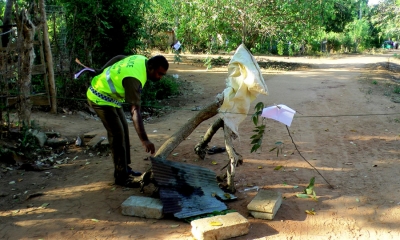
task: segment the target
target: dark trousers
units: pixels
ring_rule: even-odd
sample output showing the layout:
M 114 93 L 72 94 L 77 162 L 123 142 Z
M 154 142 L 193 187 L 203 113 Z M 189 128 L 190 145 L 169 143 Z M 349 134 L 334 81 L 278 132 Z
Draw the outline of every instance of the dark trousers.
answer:
M 130 145 L 128 124 L 126 120 L 125 115 L 122 108 L 117 108 L 109 106 L 101 106 L 89 101 L 89 103 L 95 111 L 102 122 L 107 131 L 108 139 L 110 145 L 112 157 L 114 165 L 114 177 L 116 182 L 121 181 L 125 181 L 129 177 L 128 170 L 128 166 L 131 162 L 130 153 Z

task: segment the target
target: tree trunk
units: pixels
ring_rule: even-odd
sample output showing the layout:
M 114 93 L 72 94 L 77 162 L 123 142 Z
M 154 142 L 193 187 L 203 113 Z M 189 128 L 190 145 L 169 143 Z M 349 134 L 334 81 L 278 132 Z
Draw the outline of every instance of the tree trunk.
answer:
M 236 136 L 228 126 L 224 125 L 224 134 L 226 150 L 228 154 L 230 161 L 228 165 L 227 172 L 226 177 L 227 175 L 227 190 L 232 193 L 236 192 L 235 184 L 234 183 L 234 179 L 236 172 L 236 167 L 240 162 L 240 165 L 243 161 L 243 159 L 241 155 L 237 153 L 233 146 L 232 138 L 236 138 Z
M 197 155 L 203 160 L 204 160 L 207 152 L 208 143 L 209 143 L 214 135 L 218 130 L 220 128 L 224 126 L 224 121 L 220 118 L 219 117 L 207 131 L 203 138 L 203 140 L 195 146 L 194 150 Z
M 52 55 L 49 38 L 47 22 L 46 17 L 45 4 L 45 0 L 40 0 L 39 3 L 39 7 L 41 15 L 41 21 L 43 28 L 43 33 L 44 47 L 46 59 L 48 73 L 50 98 L 51 98 L 51 108 L 50 112 L 53 113 L 57 113 L 57 96 L 55 83 L 54 74 L 53 60 Z
M 9 31 L 12 29 L 11 20 L 12 16 L 12 12 L 13 0 L 8 0 L 6 3 L 3 20 L 3 34 L 1 37 L 1 46 L 5 48 L 6 47 L 7 47 L 9 41 L 10 35 Z M 2 137 L 3 123 L 3 108 L 5 105 L 6 100 L 6 96 L 1 96 L 0 101 L 0 125 L 1 123 L 0 130 L 0 138 Z M 3 59 L 2 58 L 2 63 L 5 71 L 7 71 L 7 63 L 6 65 L 7 60 Z M 4 77 L 5 82 L 7 81 L 7 77 L 5 75 Z
M 7 32 L 12 29 L 11 20 L 12 16 L 12 12 L 13 0 L 7 0 L 5 8 L 4 16 L 3 21 L 3 33 Z M 10 33 L 8 33 L 1 36 L 2 46 L 3 47 L 7 47 L 9 41 Z
M 198 125 L 204 121 L 214 116 L 218 113 L 218 109 L 221 105 L 223 101 L 223 97 L 218 97 L 217 95 L 217 100 L 212 103 L 200 111 L 197 115 L 193 117 L 181 128 L 168 139 L 164 143 L 155 154 L 155 157 L 160 157 L 166 159 L 171 152 L 185 139 L 189 136 Z
M 32 69 L 34 58 L 34 52 L 33 43 L 35 32 L 35 27 L 28 17 L 26 10 L 22 10 L 20 15 L 18 27 L 18 40 L 19 50 L 20 66 L 18 80 L 18 84 L 20 93 L 17 98 L 18 104 L 18 108 L 19 120 L 22 126 L 30 126 L 30 120 L 31 110 L 32 104 L 30 100 L 31 82 L 31 77 Z

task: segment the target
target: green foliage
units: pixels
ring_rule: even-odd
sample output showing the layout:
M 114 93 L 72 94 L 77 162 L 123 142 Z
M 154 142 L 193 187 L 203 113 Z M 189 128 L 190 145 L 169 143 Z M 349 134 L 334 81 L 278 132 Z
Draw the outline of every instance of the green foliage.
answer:
M 278 54 L 278 55 L 282 56 L 284 53 L 284 45 L 283 41 L 279 41 L 277 46 Z
M 338 52 L 342 49 L 340 48 L 345 45 L 344 41 L 345 35 L 344 33 L 329 32 L 328 34 L 327 32 L 324 38 L 327 40 L 327 50 L 329 51 L 334 50 L 332 51 Z
M 202 61 L 204 61 L 204 65 L 207 69 L 208 70 L 212 68 L 212 57 L 208 56 Z
M 253 145 L 251 149 L 251 153 L 256 151 L 261 147 L 262 141 L 265 131 L 265 125 L 258 125 L 259 121 L 259 118 L 262 113 L 263 107 L 264 109 L 264 104 L 261 102 L 260 102 L 256 104 L 255 109 L 256 112 L 252 115 L 252 120 L 255 126 L 257 127 L 252 131 L 256 133 L 250 137 L 252 146 Z
M 309 185 L 304 189 L 303 193 L 296 194 L 297 197 L 300 198 L 311 198 L 315 201 L 319 201 L 318 200 L 316 193 L 314 189 L 315 181 L 315 177 L 312 177 L 310 180 Z
M 289 44 L 288 47 L 288 54 L 289 56 L 293 56 L 294 55 L 293 48 L 292 44 Z
M 316 201 L 318 201 L 316 193 L 314 189 L 315 181 L 315 177 L 312 177 L 310 180 L 309 184 L 304 191 L 304 193 L 311 196 L 311 198 L 315 200 Z
M 400 86 L 396 85 L 393 90 L 393 93 L 400 94 Z
M 125 1 L 123 0 L 105 0 L 99 1 L 77 0 L 60 0 L 66 11 L 66 27 L 68 34 L 68 45 L 73 56 L 72 61 L 76 56 L 82 61 L 93 67 L 99 66 L 113 57 L 120 54 L 130 54 L 136 51 L 143 44 L 139 41 L 144 34 L 142 29 L 143 17 L 144 12 L 147 7 L 146 2 L 138 0 Z
M 379 43 L 381 43 L 385 40 L 392 38 L 399 38 L 400 34 L 400 6 L 394 1 L 390 0 L 386 0 L 379 3 L 379 4 L 371 9 L 372 14 L 371 15 L 371 22 L 377 30 L 379 38 Z
M 255 108 L 256 112 L 252 115 L 252 120 L 255 126 L 256 125 L 257 127 L 259 120 L 259 118 L 262 113 L 262 111 L 264 108 L 264 104 L 261 102 L 260 102 L 256 104 Z
M 252 131 L 256 133 L 250 137 L 251 141 L 252 148 L 251 149 L 251 153 L 257 151 L 261 146 L 263 138 L 265 133 L 265 129 L 266 125 L 262 122 L 260 125 L 259 123 L 259 119 L 261 115 L 264 108 L 264 103 L 260 102 L 256 104 L 255 108 L 255 112 L 252 116 L 252 121 L 256 128 Z M 271 152 L 275 150 L 277 151 L 277 158 L 279 155 L 279 153 L 283 153 L 284 142 L 278 141 L 275 143 L 275 147 L 274 147 L 268 151 Z M 263 120 L 266 118 L 262 118 Z
M 174 50 L 174 63 L 178 63 L 178 64 L 182 62 L 181 56 L 180 55 L 180 51 L 178 50 Z
M 151 0 L 147 1 L 133 0 L 128 1 L 122 0 L 56 0 L 46 1 L 48 5 L 60 5 L 64 7 L 65 15 L 56 19 L 49 18 L 49 24 L 56 27 L 49 27 L 51 42 L 58 42 L 66 36 L 66 52 L 71 67 L 70 72 L 77 72 L 78 66 L 72 62 L 76 57 L 90 67 L 99 68 L 112 57 L 121 54 L 143 53 L 148 55 L 150 49 L 168 40 L 167 31 L 175 30 L 179 42 L 184 43 L 185 50 L 199 52 L 215 53 L 235 50 L 242 42 L 254 52 L 261 53 L 268 52 L 281 55 L 297 55 L 301 45 L 303 54 L 315 54 L 321 51 L 321 41 L 328 40 L 327 50 L 360 52 L 372 46 L 380 46 L 383 40 L 400 38 L 400 8 L 396 1 L 386 0 L 374 7 L 368 7 L 366 0 L 349 1 L 345 0 L 307 1 L 289 1 L 279 0 L 275 1 L 241 0 L 195 0 L 191 1 L 175 0 Z M 78 98 L 83 99 L 90 79 L 71 81 L 69 75 L 62 77 L 58 76 L 56 87 L 60 96 L 64 99 Z M 214 58 L 207 58 L 205 64 L 208 69 L 219 64 Z M 178 64 L 181 60 L 180 52 L 174 54 L 174 62 Z M 35 84 L 34 91 L 40 91 L 44 86 Z M 21 6 L 25 5 L 30 1 L 18 1 Z M 33 78 L 33 82 L 42 82 Z M 0 5 L 4 7 L 4 0 Z
M 351 40 L 353 44 L 353 51 L 356 52 L 360 51 L 368 46 L 368 42 L 370 35 L 370 26 L 368 21 L 364 18 L 362 19 L 356 19 L 352 22 L 346 25 L 345 30 L 346 34 Z
M 208 71 L 210 69 L 214 66 L 224 66 L 228 65 L 229 60 L 225 59 L 220 56 L 217 58 L 212 58 L 211 56 L 207 56 L 203 61 L 205 66 L 206 66 Z
M 274 144 L 277 146 L 269 150 L 271 151 L 268 152 L 271 152 L 275 150 L 277 150 L 277 156 L 278 158 L 280 152 L 282 155 L 284 143 L 279 141 Z
M 273 39 L 279 41 L 296 43 L 305 40 L 309 40 L 315 35 L 315 31 L 323 26 L 323 23 L 333 18 L 335 14 L 333 10 L 335 1 L 331 0 L 315 3 L 311 1 L 304 1 L 300 3 L 287 1 L 280 1 L 266 2 L 254 0 L 243 1 L 239 0 L 228 1 L 200 0 L 189 1 L 175 0 L 159 1 L 153 0 L 149 2 L 153 9 L 150 15 L 145 17 L 146 32 L 157 32 L 164 31 L 175 26 L 178 40 L 184 40 L 189 51 L 209 51 L 214 53 L 220 50 L 229 51 L 237 48 L 240 43 L 244 42 L 249 49 L 262 52 L 268 50 L 265 43 Z M 290 49 L 289 55 L 293 53 Z
M 180 91 L 179 90 L 179 83 L 177 79 L 170 75 L 165 75 L 160 81 L 156 82 L 151 81 L 147 81 L 145 86 L 141 95 L 142 106 L 151 106 L 155 105 L 156 101 L 159 100 L 165 99 L 172 96 L 178 95 Z
M 36 123 L 36 122 L 32 120 L 31 122 L 31 126 L 28 126 L 24 124 L 22 125 L 21 130 L 20 138 L 18 139 L 18 143 L 16 144 L 17 150 L 19 155 L 24 155 L 29 159 L 34 159 L 35 157 L 35 153 L 39 150 L 40 152 L 40 147 L 38 144 L 37 139 L 33 136 L 32 132 L 35 130 L 40 130 L 40 128 Z
M 251 149 L 251 153 L 256 151 L 261 147 L 262 141 L 265 131 L 265 125 L 255 126 L 255 130 L 252 131 L 256 133 L 256 134 L 252 136 L 251 137 L 252 140 L 251 143 L 253 145 Z

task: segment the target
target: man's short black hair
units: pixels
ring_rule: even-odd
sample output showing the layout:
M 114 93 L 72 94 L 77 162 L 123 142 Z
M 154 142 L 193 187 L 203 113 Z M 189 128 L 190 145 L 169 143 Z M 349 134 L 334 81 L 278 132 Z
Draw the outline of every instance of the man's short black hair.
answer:
M 147 62 L 149 68 L 154 69 L 159 69 L 157 68 L 162 67 L 166 70 L 168 70 L 169 66 L 169 64 L 167 60 L 164 56 L 160 55 L 156 55 L 156 56 L 151 57 Z

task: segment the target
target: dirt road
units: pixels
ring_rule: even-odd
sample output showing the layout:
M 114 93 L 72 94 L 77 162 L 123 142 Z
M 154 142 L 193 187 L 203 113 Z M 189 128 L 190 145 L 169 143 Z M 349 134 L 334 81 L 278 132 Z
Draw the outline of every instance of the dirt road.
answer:
M 284 104 L 298 111 L 290 128 L 291 134 L 301 153 L 335 188 L 330 190 L 327 183 L 296 152 L 284 125 L 272 120 L 266 120 L 267 130 L 261 151 L 250 153 L 250 138 L 253 128 L 250 116 L 240 125 L 240 139 L 234 141 L 237 151 L 244 156 L 244 164 L 237 168 L 236 178 L 237 200 L 226 204 L 250 220 L 250 233 L 238 239 L 400 239 L 400 183 L 398 183 L 400 156 L 400 106 L 376 89 L 385 83 L 382 75 L 365 67 L 372 63 L 387 62 L 389 55 L 357 56 L 324 59 L 257 57 L 272 60 L 302 62 L 312 64 L 313 68 L 300 71 L 281 72 L 263 71 L 270 95 L 260 96 L 253 104 L 262 101 L 265 105 Z M 120 204 L 131 195 L 151 195 L 151 186 L 142 194 L 136 189 L 127 190 L 112 185 L 112 162 L 109 156 L 90 155 L 76 149 L 70 149 L 68 156 L 70 160 L 59 168 L 41 172 L 7 171 L 0 174 L 0 239 L 193 239 L 190 232 L 190 224 L 174 219 L 156 220 L 122 216 L 120 212 Z M 201 66 L 183 63 L 171 65 L 170 74 L 178 74 L 180 79 L 193 83 L 193 89 L 180 98 L 180 106 L 175 107 L 164 117 L 150 121 L 145 126 L 150 138 L 158 147 L 194 114 L 193 107 L 207 105 L 225 86 L 226 68 L 217 68 L 207 71 Z M 225 153 L 207 156 L 203 162 L 193 153 L 193 148 L 215 118 L 202 123 L 177 149 L 169 159 L 207 167 L 219 174 L 219 169 L 227 163 L 228 159 Z M 256 186 L 281 192 L 285 198 L 274 220 L 270 221 L 255 219 L 249 216 L 246 206 L 255 195 L 256 191 L 242 191 L 249 186 Z M 91 119 L 85 120 L 76 115 L 52 115 L 45 113 L 35 113 L 34 117 L 47 129 L 58 131 L 67 136 L 76 136 L 81 133 L 103 128 L 100 122 Z M 131 153 L 134 159 L 133 168 L 142 172 L 150 165 L 131 125 Z M 318 200 L 296 198 L 296 193 L 302 192 L 312 176 L 316 177 L 316 192 Z M 284 143 L 283 153 L 276 157 L 276 152 L 268 152 L 278 140 Z M 214 136 L 211 145 L 223 146 L 223 135 L 221 131 Z M 39 192 L 44 195 L 25 200 L 28 195 Z M 309 215 L 304 212 L 313 208 L 317 215 Z M 277 166 L 284 166 L 279 170 L 273 170 Z

